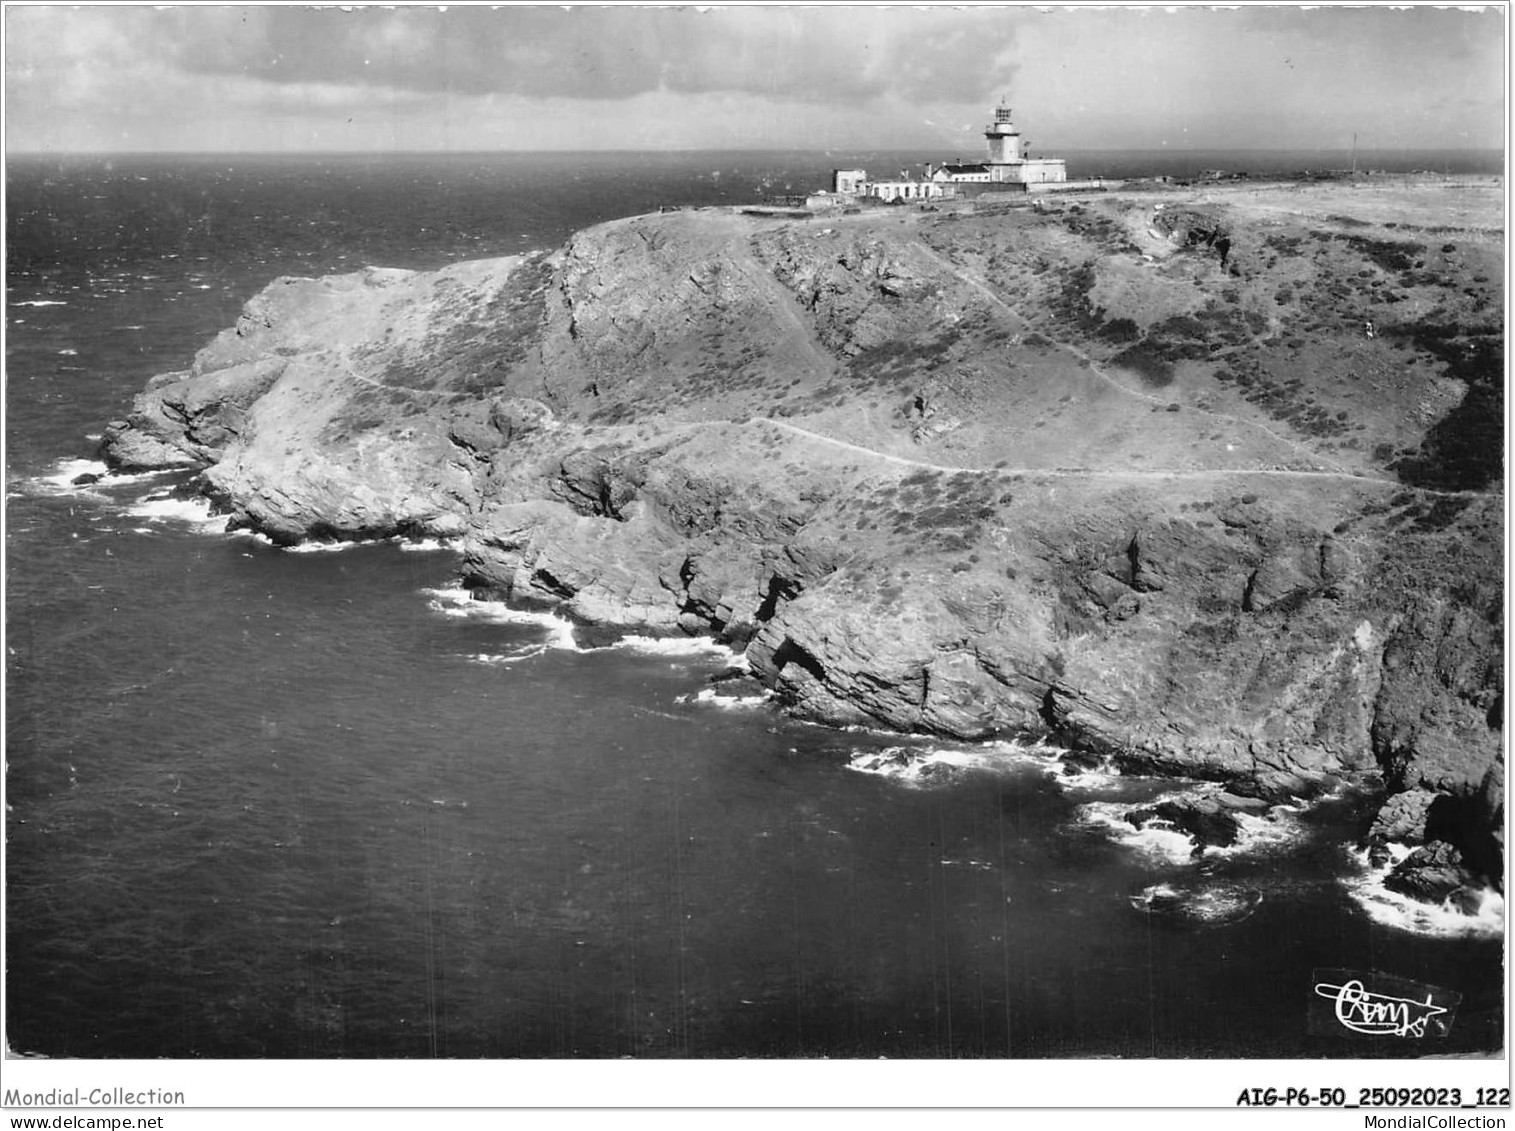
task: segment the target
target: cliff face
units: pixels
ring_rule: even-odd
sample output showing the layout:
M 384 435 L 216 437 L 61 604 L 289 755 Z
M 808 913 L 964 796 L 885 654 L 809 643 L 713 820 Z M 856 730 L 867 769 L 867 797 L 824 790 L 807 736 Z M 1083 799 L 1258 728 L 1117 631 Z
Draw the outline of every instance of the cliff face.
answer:
M 781 224 L 707 212 L 640 217 L 582 232 L 553 255 L 463 264 L 431 275 L 389 271 L 274 283 L 183 372 L 158 377 L 107 435 L 107 455 L 120 467 L 195 466 L 233 520 L 283 541 L 422 533 L 463 537 L 471 583 L 504 594 L 555 601 L 588 625 L 714 634 L 746 651 L 754 673 L 806 718 L 973 738 L 1030 729 L 1150 767 L 1226 779 L 1269 798 L 1309 792 L 1340 777 L 1381 777 L 1396 808 L 1379 835 L 1449 844 L 1473 870 L 1498 874 L 1490 814 L 1502 811 L 1502 507 L 1499 459 L 1467 460 L 1464 403 L 1489 391 L 1475 359 L 1497 333 L 1497 233 L 1435 253 L 1393 231 L 1426 200 L 1374 198 L 1379 220 L 1345 219 L 1342 201 L 1257 193 L 1211 209 L 1228 234 L 1226 265 L 1210 244 L 1171 240 L 1147 200 L 1105 200 L 1038 213 L 903 213 Z M 1426 467 L 1449 469 L 1456 487 L 1429 487 Z

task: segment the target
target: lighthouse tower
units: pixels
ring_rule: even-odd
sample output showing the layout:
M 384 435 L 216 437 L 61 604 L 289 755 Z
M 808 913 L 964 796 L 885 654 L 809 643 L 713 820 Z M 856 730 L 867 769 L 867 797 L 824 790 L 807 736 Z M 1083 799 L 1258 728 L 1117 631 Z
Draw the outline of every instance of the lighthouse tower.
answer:
M 1051 191 L 1046 186 L 1067 182 L 1066 162 L 1060 158 L 1032 158 L 1028 156 L 1025 140 L 1012 122 L 1012 110 L 1002 102 L 993 112 L 994 119 L 983 131 L 988 144 L 987 162 L 980 164 L 946 163 L 928 172 L 933 181 L 963 186 L 953 191 L 959 195 L 971 197 L 983 192 L 1026 191 Z
M 1002 103 L 994 112 L 994 121 L 985 128 L 985 136 L 988 142 L 988 162 L 991 166 L 1016 165 L 1024 160 L 1021 150 L 1022 137 L 1010 118 L 1013 111 Z

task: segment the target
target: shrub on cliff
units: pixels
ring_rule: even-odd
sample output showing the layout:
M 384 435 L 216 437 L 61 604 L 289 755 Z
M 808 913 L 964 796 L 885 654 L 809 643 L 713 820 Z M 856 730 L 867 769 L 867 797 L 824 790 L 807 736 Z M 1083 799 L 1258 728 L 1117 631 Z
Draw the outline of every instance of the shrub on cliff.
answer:
M 1129 318 L 1116 318 L 1106 323 L 1099 331 L 1099 337 L 1114 343 L 1127 343 L 1135 341 L 1141 335 L 1137 324 Z
M 1504 363 L 1502 335 L 1483 327 L 1465 327 L 1454 324 L 1428 324 L 1415 329 L 1413 343 L 1445 363 L 1445 375 L 1464 381 L 1469 387 L 1461 403 L 1428 431 L 1417 452 L 1401 458 L 1390 465 L 1403 482 L 1416 486 L 1447 490 L 1484 490 L 1503 477 L 1504 413 Z
M 1112 363 L 1136 373 L 1144 383 L 1153 388 L 1161 388 L 1171 384 L 1174 377 L 1173 366 L 1151 342 L 1144 340 L 1127 348 L 1113 358 Z

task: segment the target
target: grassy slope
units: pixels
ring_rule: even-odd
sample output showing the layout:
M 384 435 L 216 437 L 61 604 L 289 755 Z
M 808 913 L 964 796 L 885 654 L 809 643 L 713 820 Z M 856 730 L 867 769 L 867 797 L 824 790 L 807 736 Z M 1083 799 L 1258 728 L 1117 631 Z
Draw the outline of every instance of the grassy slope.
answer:
M 1102 197 L 987 213 L 890 210 L 794 223 L 700 213 L 638 218 L 584 235 L 567 251 L 560 309 L 548 304 L 546 340 L 576 327 L 550 369 L 553 406 L 598 449 L 641 451 L 731 492 L 730 510 L 783 497 L 828 571 L 806 584 L 836 614 L 904 624 L 940 593 L 949 608 L 930 623 L 993 617 L 1056 677 L 1161 716 L 1220 720 L 1197 744 L 1220 736 L 1229 695 L 1239 729 L 1297 700 L 1305 717 L 1318 706 L 1305 659 L 1379 607 L 1365 588 L 1339 603 L 1316 559 L 1328 542 L 1346 577 L 1373 570 L 1435 597 L 1470 561 L 1467 548 L 1498 534 L 1499 505 L 1466 492 L 1502 489 L 1494 356 L 1499 244 L 1496 190 L 1279 188 L 1191 199 L 1169 195 Z M 1141 596 L 1139 617 L 1109 581 L 1111 558 L 1136 528 L 1210 564 L 1165 594 Z M 1226 233 L 1224 265 L 1215 238 L 1186 241 L 1195 224 Z M 1155 218 L 1158 206 L 1192 213 L 1188 228 Z M 1386 619 L 1400 598 L 1384 589 Z M 943 645 L 922 635 L 922 657 Z
M 494 397 L 542 398 L 585 444 L 638 447 L 721 422 L 768 428 L 755 454 L 726 440 L 705 458 L 710 473 L 804 479 L 871 499 L 875 512 L 859 535 L 924 519 L 941 550 L 966 549 L 1004 518 L 1004 487 L 966 505 L 874 494 L 917 472 L 947 479 L 965 470 L 1051 475 L 1049 490 L 1176 492 L 1172 474 L 1185 476 L 1185 491 L 1230 490 L 1237 474 L 1290 472 L 1321 487 L 1317 526 L 1336 526 L 1345 496 L 1378 507 L 1402 484 L 1450 490 L 1501 488 L 1500 228 L 1498 190 L 1430 186 L 1372 188 L 1278 186 L 1187 195 L 1154 193 L 1049 201 L 1040 209 L 882 210 L 804 222 L 764 220 L 709 211 L 630 218 L 580 234 L 563 251 L 521 264 L 473 264 L 393 283 L 379 305 L 324 292 L 356 280 L 298 284 L 323 294 L 279 313 L 279 353 L 303 344 L 302 372 L 318 366 L 347 387 L 341 403 L 325 403 L 324 445 L 383 444 L 454 414 L 484 419 Z M 828 443 L 847 459 L 845 476 L 817 455 Z M 1415 521 L 1450 521 L 1456 502 Z M 506 481 L 538 474 L 525 465 L 496 475 Z M 1212 236 L 1226 233 L 1225 264 Z
M 704 211 L 629 218 L 580 233 L 557 253 L 524 263 L 466 263 L 435 275 L 307 281 L 273 286 L 201 361 L 282 355 L 290 365 L 214 478 L 259 521 L 286 534 L 472 529 L 486 578 L 573 599 L 581 616 L 702 629 L 744 624 L 777 655 L 800 647 L 835 678 L 782 681 L 833 721 L 855 706 L 890 725 L 970 733 L 985 720 L 1046 717 L 1051 686 L 1072 725 L 1182 757 L 1243 761 L 1261 749 L 1318 749 L 1360 759 L 1379 642 L 1411 602 L 1437 633 L 1405 630 L 1409 683 L 1436 705 L 1397 716 L 1388 742 L 1410 767 L 1423 751 L 1483 748 L 1497 677 L 1445 657 L 1495 655 L 1487 594 L 1465 578 L 1498 578 L 1502 473 L 1497 192 L 1416 186 L 1368 190 L 1277 187 L 1213 193 L 1105 196 L 990 211 L 889 209 L 795 222 Z
M 581 350 L 581 367 L 593 372 L 578 389 L 558 381 L 558 408 L 597 425 L 770 417 L 884 453 L 948 467 L 1083 468 L 1113 471 L 1282 469 L 1329 471 L 1451 489 L 1497 487 L 1502 469 L 1490 457 L 1490 418 L 1500 416 L 1500 239 L 1494 190 L 1275 189 L 1219 193 L 1195 206 L 1228 229 L 1231 245 L 1226 267 L 1214 248 L 1161 238 L 1153 224 L 1154 206 L 1179 207 L 1174 197 L 1106 197 L 992 214 L 889 212 L 795 224 L 689 213 L 631 221 L 611 266 L 649 245 L 658 253 L 643 274 L 620 280 L 621 293 L 575 296 L 611 308 L 639 288 L 651 292 L 621 327 L 595 327 L 608 348 Z M 668 263 L 692 267 L 673 287 Z

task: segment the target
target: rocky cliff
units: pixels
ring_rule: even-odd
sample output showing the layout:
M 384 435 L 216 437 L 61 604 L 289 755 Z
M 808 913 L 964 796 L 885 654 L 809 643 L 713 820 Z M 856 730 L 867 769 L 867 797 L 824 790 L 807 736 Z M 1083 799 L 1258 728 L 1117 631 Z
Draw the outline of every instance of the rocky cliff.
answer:
M 431 274 L 373 269 L 328 279 L 277 279 L 185 371 L 157 377 L 105 439 L 117 467 L 193 466 L 232 522 L 285 542 L 421 534 L 463 538 L 469 584 L 496 596 L 553 602 L 598 629 L 712 634 L 746 652 L 753 671 L 797 715 L 970 739 L 1029 731 L 1152 769 L 1227 780 L 1236 798 L 1306 795 L 1345 778 L 1380 785 L 1388 801 L 1371 836 L 1423 846 L 1404 868 L 1405 888 L 1430 899 L 1502 871 L 1502 528 L 1500 232 L 1473 216 L 1454 237 L 1417 235 L 1446 193 L 1408 188 L 1350 197 L 1278 188 L 1193 203 L 1146 196 L 983 212 L 883 210 L 829 220 L 773 221 L 702 210 L 631 218 L 582 232 L 553 254 L 469 263 Z M 1210 226 L 1160 219 L 1178 202 Z M 1460 204 L 1498 214 L 1497 193 Z

